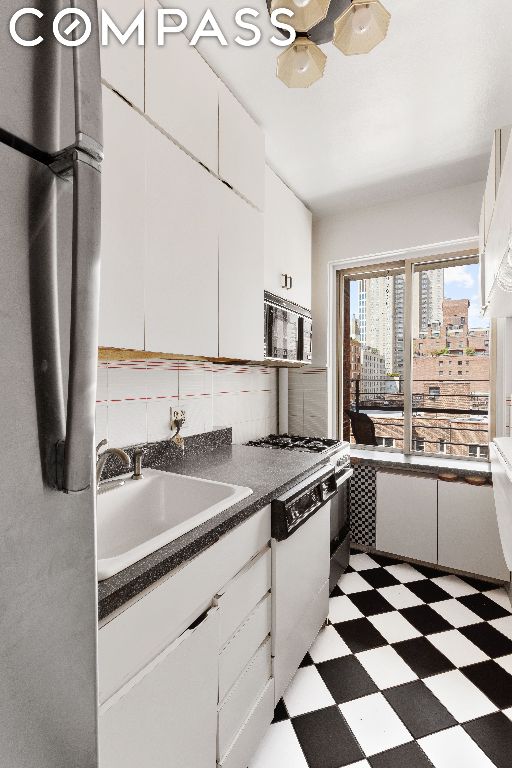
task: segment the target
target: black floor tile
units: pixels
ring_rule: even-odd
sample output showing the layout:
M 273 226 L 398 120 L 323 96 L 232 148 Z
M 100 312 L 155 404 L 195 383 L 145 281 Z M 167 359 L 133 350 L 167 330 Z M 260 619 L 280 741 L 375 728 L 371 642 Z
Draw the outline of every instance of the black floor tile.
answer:
M 365 756 L 338 708 L 333 706 L 302 715 L 292 720 L 294 729 L 308 764 L 309 768 L 339 768 L 361 760 Z
M 302 668 L 303 667 L 311 666 L 314 664 L 313 660 L 308 652 L 305 656 L 301 662 L 299 666 Z
M 440 601 L 451 599 L 452 596 L 436 584 L 428 579 L 414 582 L 410 582 L 406 584 L 407 588 L 411 590 L 414 594 L 426 603 L 442 602 Z
M 494 661 L 487 661 L 461 668 L 461 672 L 469 679 L 492 701 L 494 705 L 501 709 L 505 709 L 512 706 L 512 676 L 508 673 Z
M 482 750 L 491 760 L 497 768 L 510 768 L 512 761 L 512 723 L 504 714 L 500 712 L 483 717 L 465 724 L 463 726 L 466 731 Z
M 369 758 L 369 762 L 372 768 L 432 768 L 432 764 L 418 744 L 414 741 Z
M 387 600 L 375 590 L 373 590 L 349 595 L 350 599 L 365 616 L 369 616 L 392 611 L 395 610 Z
M 508 611 L 483 594 L 473 594 L 459 598 L 459 601 L 465 605 L 469 609 L 475 613 L 481 618 L 487 621 L 504 617 L 511 615 Z
M 467 583 L 472 587 L 476 589 L 481 592 L 492 590 L 497 588 L 496 584 L 476 579 L 470 577 L 460 576 L 459 578 L 463 579 Z
M 400 583 L 390 572 L 383 568 L 377 568 L 375 569 L 370 569 L 362 572 L 363 578 L 375 589 L 398 585 Z
M 413 671 L 421 678 L 426 677 L 455 669 L 454 665 L 424 637 L 414 639 L 400 642 L 393 645 L 393 647 Z
M 347 656 L 341 658 L 319 663 L 317 668 L 326 685 L 338 705 L 376 692 L 379 689 L 355 656 Z
M 424 635 L 445 631 L 452 630 L 453 626 L 442 617 L 428 605 L 416 606 L 400 610 L 400 612 L 418 631 Z
M 418 739 L 449 727 L 457 725 L 457 721 L 453 717 L 422 681 L 418 680 L 407 684 L 383 691 L 384 696 L 415 739 Z
M 420 572 L 420 573 L 428 578 L 435 578 L 444 575 L 443 572 L 438 569 L 423 565 L 413 564 L 413 567 Z
M 349 621 L 334 625 L 338 633 L 353 653 L 357 653 L 386 645 L 387 641 L 370 622 L 368 619 L 364 618 Z
M 501 656 L 512 654 L 512 641 L 489 624 L 485 623 L 480 623 L 458 629 L 463 634 L 485 653 L 492 658 L 497 658 Z
M 274 716 L 272 722 L 275 723 L 287 720 L 289 716 L 283 699 L 280 699 L 274 710 Z
M 338 586 L 339 585 L 335 585 L 335 586 L 331 593 L 330 592 L 330 597 L 336 597 L 343 596 L 343 593 Z
M 398 564 L 402 561 L 391 556 L 387 556 L 378 554 L 370 553 L 371 558 L 377 562 L 381 567 Z

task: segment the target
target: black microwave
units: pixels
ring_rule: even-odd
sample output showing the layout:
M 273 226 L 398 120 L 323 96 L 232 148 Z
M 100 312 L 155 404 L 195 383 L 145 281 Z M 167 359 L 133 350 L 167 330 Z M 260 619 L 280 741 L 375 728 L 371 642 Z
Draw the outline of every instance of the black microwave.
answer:
M 268 292 L 264 293 L 265 333 L 264 355 L 266 359 L 312 363 L 312 318 L 309 310 Z

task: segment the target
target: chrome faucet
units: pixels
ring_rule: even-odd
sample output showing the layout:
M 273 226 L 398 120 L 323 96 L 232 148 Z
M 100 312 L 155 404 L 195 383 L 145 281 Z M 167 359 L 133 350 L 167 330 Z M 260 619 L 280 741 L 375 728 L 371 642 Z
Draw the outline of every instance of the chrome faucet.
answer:
M 131 479 L 136 480 L 143 479 L 144 475 L 142 473 L 142 463 L 144 455 L 144 451 L 142 448 L 138 448 L 133 452 L 134 471 L 132 475 Z
M 96 482 L 97 492 L 101 493 L 116 487 L 123 486 L 126 480 L 118 478 L 101 482 L 101 477 L 106 463 L 111 455 L 115 455 L 122 460 L 128 470 L 131 466 L 131 462 L 130 458 L 124 450 L 119 448 L 108 448 L 100 454 L 101 448 L 108 446 L 108 441 L 105 439 L 100 442 L 96 448 L 97 461 L 96 464 Z

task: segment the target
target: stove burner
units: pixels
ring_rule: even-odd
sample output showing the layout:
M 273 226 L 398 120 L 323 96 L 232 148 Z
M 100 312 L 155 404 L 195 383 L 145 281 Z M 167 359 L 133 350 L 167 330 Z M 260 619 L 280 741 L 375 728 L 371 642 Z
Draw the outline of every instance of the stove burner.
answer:
M 287 434 L 279 435 L 271 434 L 264 438 L 248 442 L 247 446 L 266 447 L 274 449 L 292 450 L 315 453 L 321 453 L 329 450 L 329 449 L 340 445 L 340 442 L 334 439 L 314 437 L 307 437 Z

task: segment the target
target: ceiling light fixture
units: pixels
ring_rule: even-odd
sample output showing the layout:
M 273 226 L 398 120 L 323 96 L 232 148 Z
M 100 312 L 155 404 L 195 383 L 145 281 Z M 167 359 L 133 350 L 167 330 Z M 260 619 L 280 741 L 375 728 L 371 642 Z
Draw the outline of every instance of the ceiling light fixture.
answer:
M 367 54 L 384 40 L 388 32 L 391 16 L 379 0 L 267 0 L 267 7 L 270 13 L 279 8 L 286 8 L 294 12 L 294 17 L 286 20 L 298 33 L 298 37 L 278 59 L 277 75 L 289 88 L 307 88 L 322 77 L 327 57 L 318 46 L 331 42 L 345 55 Z
M 286 23 L 290 24 L 298 33 L 306 32 L 325 19 L 330 5 L 330 0 L 271 0 L 269 9 L 271 12 L 281 8 L 287 9 L 293 12 L 295 16 L 286 19 Z

